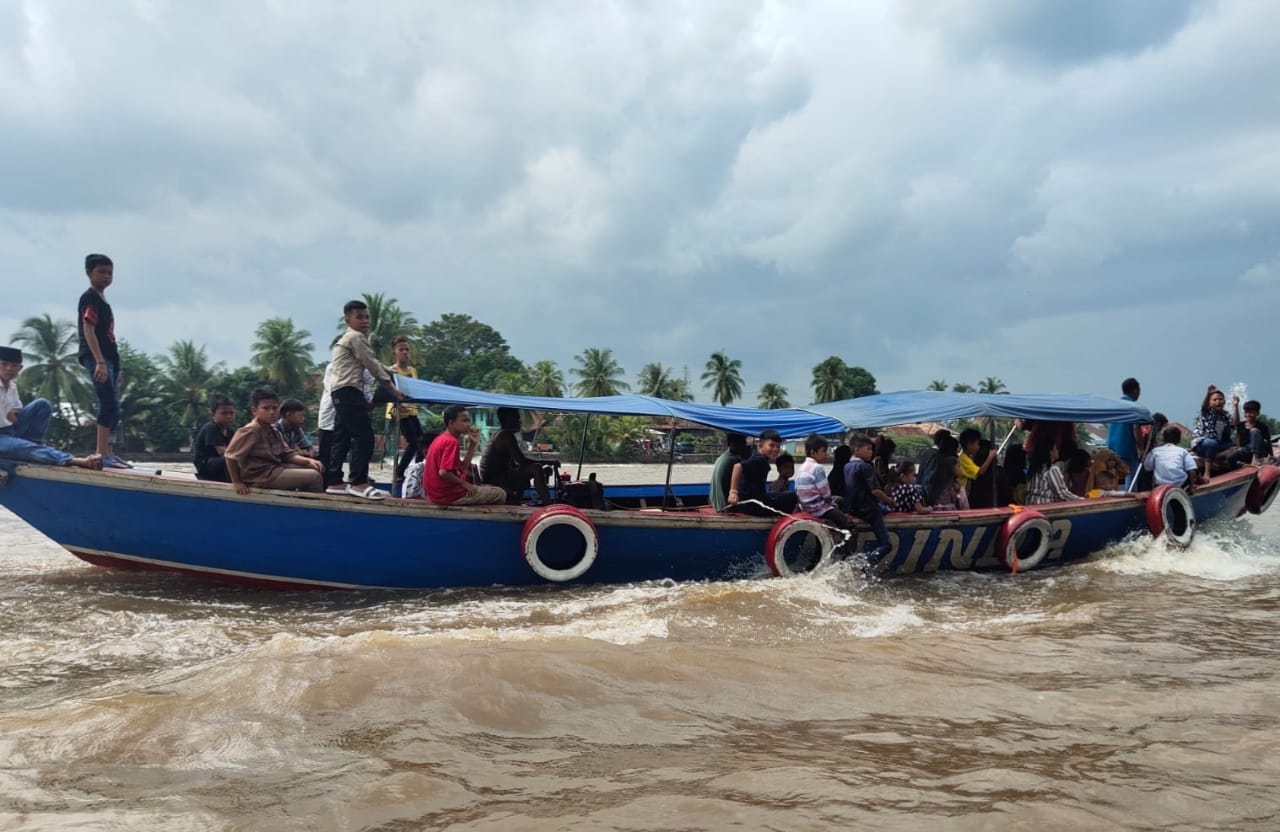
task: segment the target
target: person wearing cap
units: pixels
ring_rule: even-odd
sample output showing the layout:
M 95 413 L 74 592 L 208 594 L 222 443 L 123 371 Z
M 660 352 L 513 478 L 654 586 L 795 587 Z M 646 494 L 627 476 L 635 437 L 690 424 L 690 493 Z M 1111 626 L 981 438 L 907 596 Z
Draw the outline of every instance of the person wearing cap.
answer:
M 102 464 L 100 456 L 77 457 L 42 444 L 52 413 L 52 408 L 48 400 L 40 397 L 23 406 L 15 380 L 23 366 L 23 355 L 21 350 L 11 347 L 0 347 L 0 458 L 42 464 L 100 469 Z
M 78 361 L 89 373 L 98 403 L 96 441 L 96 450 L 106 468 L 133 468 L 131 464 L 115 455 L 112 446 L 112 436 L 120 422 L 119 391 L 123 381 L 114 327 L 114 313 L 104 294 L 113 281 L 113 262 L 107 255 L 91 254 L 85 257 L 85 270 L 91 286 L 80 296 L 77 313 Z

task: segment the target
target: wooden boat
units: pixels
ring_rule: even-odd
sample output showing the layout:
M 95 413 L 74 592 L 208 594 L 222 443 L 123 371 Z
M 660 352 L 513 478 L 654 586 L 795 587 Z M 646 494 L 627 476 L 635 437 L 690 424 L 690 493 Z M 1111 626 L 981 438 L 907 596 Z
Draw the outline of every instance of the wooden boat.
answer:
M 845 539 L 805 515 L 761 518 L 662 508 L 599 510 L 566 505 L 449 507 L 411 500 L 364 501 L 353 497 L 256 491 L 240 497 L 228 486 L 179 477 L 0 463 L 0 503 L 77 557 L 103 567 L 168 570 L 254 586 L 335 589 L 416 589 L 573 582 L 610 583 L 733 579 L 804 572 L 846 552 L 859 553 L 872 538 L 868 529 Z M 893 549 L 868 567 L 882 575 L 901 575 L 948 570 L 1022 570 L 1079 560 L 1134 532 L 1153 531 L 1185 545 L 1201 521 L 1267 509 L 1276 494 L 1278 468 L 1244 469 L 1218 477 L 1189 496 L 1176 489 L 1042 506 L 887 516 Z M 781 411 L 715 407 L 631 396 L 590 399 L 552 399 L 484 393 L 396 377 L 412 401 L 579 413 L 673 417 L 754 436 L 770 426 L 788 437 L 843 433 L 846 428 L 994 415 L 1077 421 L 1149 422 L 1148 411 L 1132 403 L 1085 396 L 985 396 L 980 394 L 900 393 Z

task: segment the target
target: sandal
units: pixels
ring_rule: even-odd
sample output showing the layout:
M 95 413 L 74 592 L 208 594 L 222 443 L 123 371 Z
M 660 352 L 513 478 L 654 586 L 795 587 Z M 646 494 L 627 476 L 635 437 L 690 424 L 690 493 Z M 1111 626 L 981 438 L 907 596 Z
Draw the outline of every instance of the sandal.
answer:
M 346 494 L 372 500 L 381 500 L 386 498 L 387 493 L 376 488 L 372 484 L 368 484 L 358 488 L 349 484 L 346 488 Z

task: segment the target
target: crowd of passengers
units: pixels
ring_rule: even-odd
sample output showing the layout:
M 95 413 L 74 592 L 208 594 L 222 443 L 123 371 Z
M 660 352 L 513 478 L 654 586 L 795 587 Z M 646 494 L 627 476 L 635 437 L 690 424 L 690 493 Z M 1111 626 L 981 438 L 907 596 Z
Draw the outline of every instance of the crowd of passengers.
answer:
M 1151 425 L 1111 424 L 1106 451 L 1093 455 L 1077 445 L 1073 423 L 1025 421 L 1026 442 L 1005 449 L 1003 461 L 976 429 L 936 431 L 933 445 L 916 461 L 894 461 L 895 442 L 887 436 L 857 435 L 831 452 L 826 438 L 814 435 L 805 440 L 805 459 L 798 467 L 775 430 L 763 430 L 752 452 L 743 436 L 730 434 L 712 475 L 710 502 L 717 510 L 765 515 L 803 511 L 845 528 L 854 517 L 872 525 L 882 545 L 888 541 L 882 515 L 895 511 L 913 513 L 1083 499 L 1093 491 L 1144 490 L 1163 483 L 1193 489 L 1213 474 L 1244 464 L 1260 465 L 1273 460 L 1271 439 L 1258 401 L 1241 402 L 1235 395 L 1228 413 L 1224 391 L 1208 386 L 1187 452 L 1179 429 L 1158 413 Z M 383 403 L 407 444 L 396 463 L 393 487 L 402 486 L 404 496 L 444 505 L 519 503 L 531 485 L 544 505 L 549 501 L 546 468 L 525 456 L 519 443 L 520 413 L 512 408 L 498 408 L 499 432 L 492 438 L 478 467 L 471 464 L 480 439 L 465 406 L 451 405 L 443 411 L 443 432 L 423 434 L 417 409 L 394 384 L 393 374 L 416 378 L 409 339 L 399 335 L 392 341 L 393 363 L 379 362 L 366 338 L 372 321 L 366 304 L 357 300 L 344 305 L 345 331 L 333 341 L 319 405 L 318 448 L 305 433 L 306 405 L 264 388 L 250 394 L 251 421 L 237 429 L 235 404 L 221 395 L 211 398 L 211 418 L 193 441 L 193 459 L 198 479 L 230 483 L 240 495 L 255 489 L 340 493 L 376 501 L 389 496 L 370 482 L 368 470 L 375 443 L 370 410 Z M 80 298 L 77 314 L 78 359 L 92 380 L 98 404 L 96 453 L 77 457 L 43 444 L 53 408 L 44 398 L 23 405 L 15 381 L 24 364 L 21 350 L 0 346 L 0 458 L 62 466 L 129 469 L 133 466 L 113 453 L 111 442 L 119 422 L 119 362 L 112 310 L 104 295 L 114 278 L 113 263 L 105 254 L 89 254 L 84 263 L 90 286 Z M 1131 377 L 1120 385 L 1124 400 L 1137 401 L 1142 389 Z

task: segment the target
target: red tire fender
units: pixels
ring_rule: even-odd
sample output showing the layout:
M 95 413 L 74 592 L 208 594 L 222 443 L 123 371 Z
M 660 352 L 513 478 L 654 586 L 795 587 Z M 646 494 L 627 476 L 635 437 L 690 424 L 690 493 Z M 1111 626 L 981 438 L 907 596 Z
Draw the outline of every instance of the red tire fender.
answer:
M 599 550 L 599 533 L 593 522 L 580 509 L 562 504 L 556 504 L 534 513 L 526 521 L 522 530 L 520 544 L 523 557 L 536 574 L 548 581 L 561 583 L 577 579 L 587 572 L 596 560 Z M 581 537 L 581 551 L 571 565 L 564 567 L 552 566 L 544 557 L 549 555 L 542 540 L 544 534 L 554 527 L 564 527 L 575 530 Z
M 1260 514 L 1268 510 L 1280 490 L 1280 467 L 1273 465 L 1264 465 L 1258 472 L 1250 487 L 1246 499 L 1246 507 L 1248 512 L 1252 514 Z
M 1000 560 L 1011 573 L 1033 569 L 1041 563 L 1048 553 L 1053 528 L 1044 514 L 1035 510 L 1025 509 L 1010 516 L 1001 527 L 998 538 L 997 551 Z M 1039 538 L 1035 550 L 1028 555 L 1019 557 L 1018 551 L 1027 534 L 1038 534 Z
M 786 545 L 796 535 L 811 534 L 819 545 L 820 556 L 813 568 L 815 569 L 830 562 L 836 543 L 832 535 L 831 529 L 817 518 L 807 514 L 793 514 L 779 519 L 771 528 L 766 538 L 765 553 L 767 564 L 775 576 L 790 577 L 804 572 L 793 569 L 786 559 Z
M 1152 535 L 1157 538 L 1163 535 L 1170 544 L 1180 548 L 1186 548 L 1194 539 L 1196 524 L 1194 508 L 1189 496 L 1182 488 L 1171 485 L 1161 485 L 1154 489 L 1148 497 L 1145 511 L 1148 527 Z

